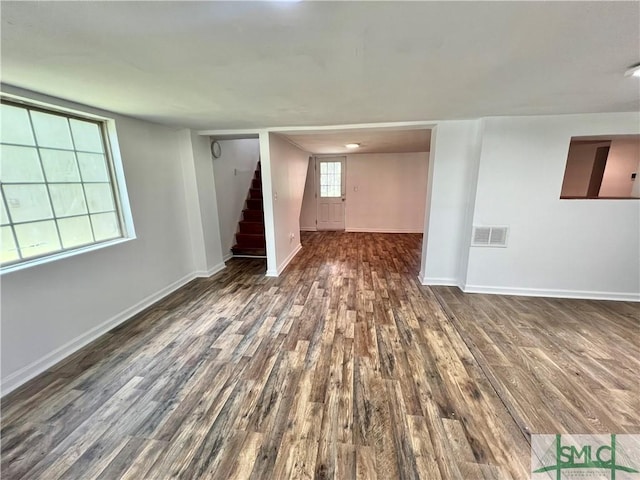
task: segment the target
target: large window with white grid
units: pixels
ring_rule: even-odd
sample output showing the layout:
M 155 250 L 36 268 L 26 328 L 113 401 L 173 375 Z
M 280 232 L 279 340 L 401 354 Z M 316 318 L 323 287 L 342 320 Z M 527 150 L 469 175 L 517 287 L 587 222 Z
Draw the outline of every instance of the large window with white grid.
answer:
M 114 240 L 124 236 L 124 230 L 119 199 L 105 121 L 10 101 L 3 99 L 1 104 L 0 145 L 0 247 L 2 268 Z

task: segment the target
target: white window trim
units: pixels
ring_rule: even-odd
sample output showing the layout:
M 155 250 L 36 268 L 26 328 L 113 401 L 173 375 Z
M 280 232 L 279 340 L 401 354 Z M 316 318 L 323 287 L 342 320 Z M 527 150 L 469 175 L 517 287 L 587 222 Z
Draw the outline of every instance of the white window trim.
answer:
M 0 276 L 3 276 L 7 274 L 60 260 L 109 247 L 135 240 L 136 237 L 121 237 L 115 239 L 89 245 L 59 252 L 35 258 L 32 260 L 25 260 L 19 263 L 8 265 L 4 267 L 0 271 Z
M 108 155 L 111 161 L 109 166 L 112 170 L 113 178 L 113 188 L 115 195 L 115 200 L 121 220 L 122 236 L 114 239 L 66 250 L 56 252 L 32 259 L 27 259 L 15 264 L 10 264 L 0 268 L 0 276 L 13 272 L 75 256 L 128 242 L 137 238 L 136 236 L 126 184 L 115 119 L 92 113 L 88 111 L 70 108 L 52 103 L 39 101 L 34 99 L 12 94 L 1 91 L 0 98 L 19 104 L 23 104 L 26 108 L 33 107 L 98 121 L 105 125 L 106 145 L 109 150 Z

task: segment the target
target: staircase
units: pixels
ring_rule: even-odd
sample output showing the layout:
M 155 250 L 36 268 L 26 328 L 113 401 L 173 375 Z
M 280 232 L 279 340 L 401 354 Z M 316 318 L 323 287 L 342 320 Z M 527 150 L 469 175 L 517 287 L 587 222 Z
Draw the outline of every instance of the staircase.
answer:
M 234 256 L 244 256 L 262 257 L 266 256 L 265 232 L 261 176 L 261 167 L 259 161 L 257 166 L 246 203 L 246 207 L 243 211 L 243 218 L 239 223 L 236 235 L 236 243 L 231 249 Z

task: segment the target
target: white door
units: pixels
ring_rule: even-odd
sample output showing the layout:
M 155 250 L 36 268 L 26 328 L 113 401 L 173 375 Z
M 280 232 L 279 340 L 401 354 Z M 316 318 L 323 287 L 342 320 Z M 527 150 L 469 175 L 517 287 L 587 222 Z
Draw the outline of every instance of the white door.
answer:
M 345 230 L 345 163 L 346 157 L 340 156 L 338 157 L 316 157 L 316 176 L 317 208 L 317 230 Z

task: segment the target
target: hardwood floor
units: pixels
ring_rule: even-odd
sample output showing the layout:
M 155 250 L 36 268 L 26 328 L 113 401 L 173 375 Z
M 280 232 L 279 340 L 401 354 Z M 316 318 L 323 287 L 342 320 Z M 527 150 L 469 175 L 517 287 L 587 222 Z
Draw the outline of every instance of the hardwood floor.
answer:
M 525 434 L 546 432 L 563 433 L 640 433 L 640 306 L 636 303 L 483 295 L 465 295 L 457 289 L 446 287 L 434 287 L 434 291 L 440 299 L 452 322 L 461 334 L 479 364 Z M 534 407 L 544 405 L 543 409 Z
M 638 378 L 640 367 L 638 306 L 630 303 L 558 300 L 461 294 L 457 289 L 422 287 L 417 280 L 421 235 L 303 233 L 303 249 L 279 279 L 264 278 L 264 260 L 233 259 L 226 270 L 211 278 L 196 280 L 2 400 L 2 479 L 197 479 L 331 479 L 527 479 L 530 462 L 528 436 L 531 432 L 640 432 Z

